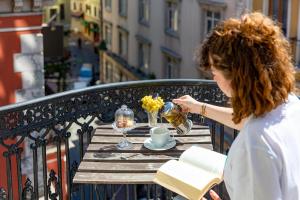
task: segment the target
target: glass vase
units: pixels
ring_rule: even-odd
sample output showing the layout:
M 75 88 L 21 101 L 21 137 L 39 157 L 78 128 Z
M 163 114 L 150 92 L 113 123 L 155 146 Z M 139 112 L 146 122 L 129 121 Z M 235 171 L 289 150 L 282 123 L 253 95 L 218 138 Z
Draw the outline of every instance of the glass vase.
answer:
M 157 126 L 158 112 L 159 111 L 154 111 L 156 112 L 147 112 L 148 118 L 148 125 L 151 127 L 155 127 Z

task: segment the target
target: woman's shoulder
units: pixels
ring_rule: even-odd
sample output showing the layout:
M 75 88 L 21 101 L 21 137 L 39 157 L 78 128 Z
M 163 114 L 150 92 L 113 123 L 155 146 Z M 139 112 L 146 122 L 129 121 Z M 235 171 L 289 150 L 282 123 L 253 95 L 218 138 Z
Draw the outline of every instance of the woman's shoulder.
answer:
M 288 120 L 292 120 L 297 114 L 300 118 L 300 101 L 297 96 L 293 94 L 289 94 L 288 99 L 283 103 L 278 106 L 274 109 L 264 115 L 259 117 L 255 117 L 253 116 L 249 119 L 246 128 L 252 131 L 257 131 L 262 133 L 266 132 L 266 131 L 278 126 L 284 125 L 285 121 Z
M 243 130 L 244 133 L 242 134 L 244 143 L 260 145 L 260 144 L 265 145 L 265 144 L 273 146 L 282 143 L 282 141 L 286 141 L 290 139 L 287 138 L 294 138 L 299 131 L 300 127 L 299 118 L 300 120 L 300 100 L 295 96 L 291 96 L 285 103 L 279 106 L 275 109 L 265 115 L 261 117 L 251 117 L 248 121 Z

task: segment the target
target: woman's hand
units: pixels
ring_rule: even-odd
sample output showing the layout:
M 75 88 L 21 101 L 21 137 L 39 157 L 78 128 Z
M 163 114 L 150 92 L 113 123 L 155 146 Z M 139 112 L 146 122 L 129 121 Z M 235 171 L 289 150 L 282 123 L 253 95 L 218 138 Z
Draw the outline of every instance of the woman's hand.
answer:
M 184 95 L 184 96 L 172 100 L 173 103 L 177 104 L 181 107 L 183 112 L 188 112 L 192 113 L 199 114 L 207 118 L 212 119 L 231 128 L 239 130 L 243 127 L 246 118 L 242 119 L 242 120 L 239 124 L 235 124 L 232 120 L 233 109 L 228 107 L 226 107 L 216 106 L 208 103 L 200 102 L 188 95 Z
M 210 189 L 209 193 L 212 199 L 213 200 L 221 200 L 221 199 L 217 193 L 215 191 L 211 190 Z M 207 199 L 203 197 L 201 200 L 207 200 Z
M 199 113 L 200 111 L 201 103 L 196 100 L 190 96 L 189 95 L 185 95 L 183 96 L 172 100 L 173 103 L 177 104 L 181 107 L 183 112 Z

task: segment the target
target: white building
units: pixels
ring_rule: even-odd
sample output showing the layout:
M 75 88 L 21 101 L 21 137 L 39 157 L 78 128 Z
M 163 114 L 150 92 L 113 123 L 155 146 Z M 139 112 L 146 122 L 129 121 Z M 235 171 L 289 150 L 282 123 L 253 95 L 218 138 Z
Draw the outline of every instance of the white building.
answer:
M 105 83 L 112 82 L 153 78 L 198 78 L 204 76 L 197 68 L 196 64 L 193 60 L 194 50 L 201 42 L 209 31 L 221 20 L 226 18 L 239 16 L 246 8 L 250 8 L 251 3 L 246 0 L 154 0 L 103 0 L 103 36 L 106 42 L 108 49 L 103 55 L 101 71 L 101 81 Z

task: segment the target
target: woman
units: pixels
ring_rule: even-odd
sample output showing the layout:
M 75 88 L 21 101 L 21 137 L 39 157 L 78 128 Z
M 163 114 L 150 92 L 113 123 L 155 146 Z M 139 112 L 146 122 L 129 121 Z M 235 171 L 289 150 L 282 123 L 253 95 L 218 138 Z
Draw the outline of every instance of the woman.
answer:
M 269 18 L 259 13 L 245 14 L 241 19 L 229 19 L 218 25 L 208 37 L 198 54 L 200 65 L 205 68 L 211 70 L 214 79 L 220 88 L 230 99 L 232 108 L 224 108 L 199 102 L 189 96 L 184 96 L 172 101 L 178 104 L 186 111 L 200 114 L 241 131 L 231 146 L 224 171 L 224 181 L 228 192 L 231 199 L 275 200 L 282 199 L 300 199 L 300 100 L 293 94 L 294 84 L 294 74 L 289 45 L 280 28 Z M 220 199 L 214 191 L 209 191 L 213 200 Z

